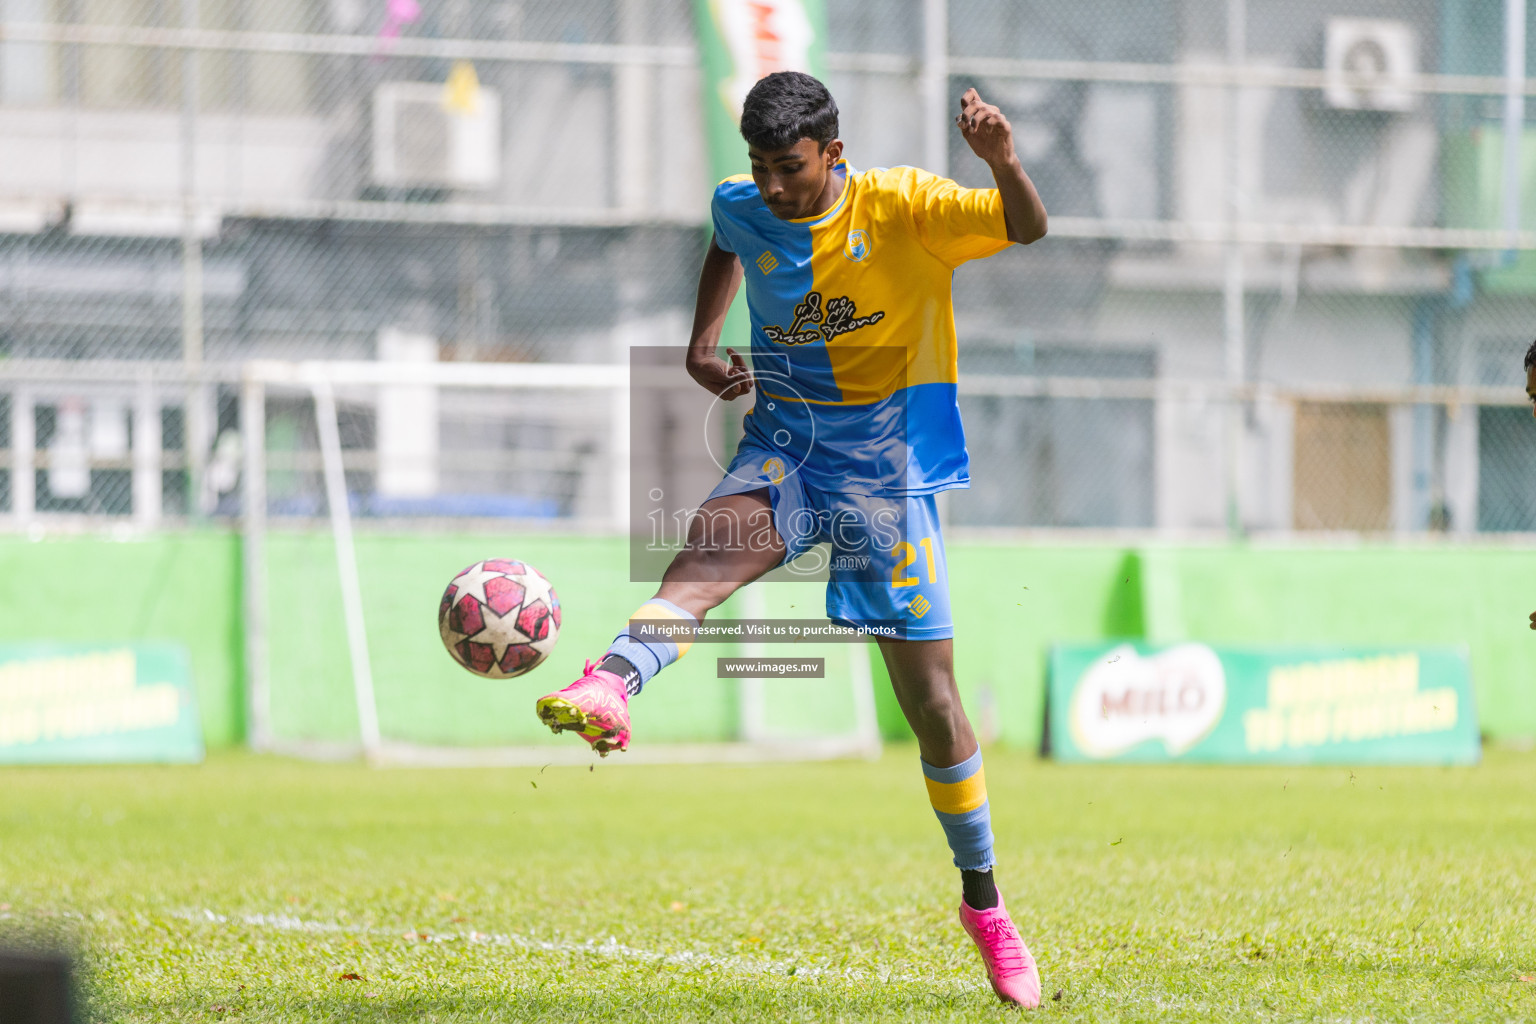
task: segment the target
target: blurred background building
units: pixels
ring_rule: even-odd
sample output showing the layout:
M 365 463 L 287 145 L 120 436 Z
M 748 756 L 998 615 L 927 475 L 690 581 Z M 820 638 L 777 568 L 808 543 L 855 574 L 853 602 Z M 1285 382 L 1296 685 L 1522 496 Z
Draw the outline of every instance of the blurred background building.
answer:
M 955 290 L 973 489 L 950 499 L 956 527 L 1134 529 L 1172 534 L 1319 531 L 1469 534 L 1536 530 L 1536 438 L 1525 419 L 1521 356 L 1536 330 L 1536 142 L 1525 113 L 1529 24 L 1521 0 L 882 0 L 827 0 L 827 61 L 855 166 L 919 164 L 980 186 L 990 179 L 952 127 L 952 107 L 971 84 L 1012 118 L 1021 156 L 1053 215 L 1048 239 L 959 271 Z M 0 450 L 0 512 L 14 529 L 56 519 L 154 523 L 239 512 L 241 366 L 253 359 L 596 364 L 625 362 L 631 346 L 686 343 L 710 197 L 692 6 L 687 0 L 445 0 L 405 6 L 360 0 L 0 0 Z M 538 519 L 614 528 L 617 398 L 400 387 L 340 393 L 348 488 L 363 515 Z M 315 422 L 307 394 L 269 393 L 262 418 L 272 515 L 323 512 Z

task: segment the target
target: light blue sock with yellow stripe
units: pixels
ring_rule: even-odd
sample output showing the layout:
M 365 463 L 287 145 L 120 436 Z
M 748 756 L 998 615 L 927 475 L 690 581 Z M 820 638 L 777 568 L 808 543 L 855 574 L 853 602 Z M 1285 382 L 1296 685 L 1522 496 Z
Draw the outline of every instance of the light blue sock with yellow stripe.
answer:
M 922 760 L 922 767 L 930 800 L 954 855 L 954 865 L 964 871 L 984 871 L 994 867 L 993 838 L 981 753 L 979 749 L 971 756 L 956 766 L 940 768 Z
M 691 628 L 698 627 L 698 620 L 690 613 L 665 599 L 653 598 L 631 616 L 630 621 L 678 621 L 687 628 L 666 638 L 652 630 L 636 629 L 632 631 L 628 628 L 617 636 L 605 655 L 615 655 L 624 659 L 634 666 L 639 677 L 626 681 L 626 688 L 631 696 L 638 694 L 650 678 L 685 654 L 692 647 Z

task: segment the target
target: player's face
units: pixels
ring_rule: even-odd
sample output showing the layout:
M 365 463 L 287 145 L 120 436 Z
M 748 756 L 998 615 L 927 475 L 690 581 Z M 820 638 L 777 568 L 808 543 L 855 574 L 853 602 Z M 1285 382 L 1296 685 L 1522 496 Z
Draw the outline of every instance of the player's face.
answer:
M 1536 415 L 1536 366 L 1527 370 L 1527 393 L 1532 403 L 1533 409 L 1533 415 Z
M 842 151 L 841 140 L 833 140 L 822 150 L 813 139 L 801 139 L 794 145 L 779 151 L 765 151 L 749 146 L 752 175 L 770 211 L 781 219 L 795 219 L 821 212 L 831 204 L 822 205 L 829 193 L 835 198 L 832 172 Z

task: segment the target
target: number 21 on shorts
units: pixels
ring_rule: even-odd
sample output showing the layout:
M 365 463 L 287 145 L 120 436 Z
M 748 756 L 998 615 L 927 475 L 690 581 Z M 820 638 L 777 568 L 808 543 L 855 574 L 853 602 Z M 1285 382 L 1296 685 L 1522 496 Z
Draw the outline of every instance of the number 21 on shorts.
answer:
M 904 575 L 906 568 L 917 561 L 917 548 L 910 542 L 902 541 L 893 548 L 891 554 L 901 556 L 892 571 L 891 586 L 896 588 L 920 585 L 917 575 L 908 576 Z M 930 584 L 937 582 L 932 540 L 932 537 L 922 537 L 916 546 L 922 548 L 926 557 L 927 576 Z

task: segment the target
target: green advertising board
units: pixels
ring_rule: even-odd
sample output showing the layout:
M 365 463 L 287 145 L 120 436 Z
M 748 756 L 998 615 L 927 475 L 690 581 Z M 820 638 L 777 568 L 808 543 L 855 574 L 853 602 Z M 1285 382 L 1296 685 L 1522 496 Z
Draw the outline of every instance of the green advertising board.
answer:
M 0 646 L 0 764 L 49 764 L 127 762 L 197 762 L 203 759 L 203 743 L 186 650 L 177 644 L 95 644 L 37 643 Z
M 1475 763 L 1480 756 L 1480 742 L 1466 653 L 1453 649 L 1356 648 L 1216 649 L 1203 644 L 1152 645 L 1129 642 L 1055 646 L 1051 653 L 1047 716 L 1048 741 L 1052 757 L 1064 761 L 1273 763 Z

